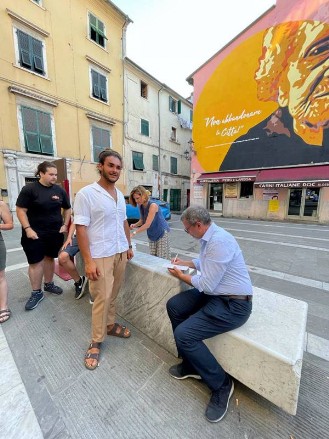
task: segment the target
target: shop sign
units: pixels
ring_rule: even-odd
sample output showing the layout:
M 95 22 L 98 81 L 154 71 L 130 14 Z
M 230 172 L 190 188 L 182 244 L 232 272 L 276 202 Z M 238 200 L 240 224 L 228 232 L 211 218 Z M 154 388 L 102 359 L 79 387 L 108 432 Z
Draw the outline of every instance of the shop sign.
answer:
M 271 182 L 265 183 L 256 183 L 254 184 L 256 188 L 270 189 L 273 188 L 296 188 L 317 187 L 329 187 L 329 180 L 327 181 L 314 181 L 292 182 L 277 182 L 269 183 Z
M 238 189 L 237 188 L 237 184 L 235 183 L 229 183 L 224 186 L 225 193 L 225 198 L 237 198 Z
M 245 182 L 254 181 L 255 179 L 255 177 L 242 176 L 238 177 L 239 176 L 235 177 L 224 177 L 212 178 L 202 179 L 198 179 L 199 182 L 204 183 L 222 183 L 241 182 Z
M 278 212 L 279 210 L 279 200 L 277 199 L 272 199 L 268 201 L 268 211 L 271 213 Z
M 194 198 L 200 199 L 198 198 L 204 198 L 203 195 L 203 185 L 199 185 L 195 184 L 193 186 L 193 190 Z
M 263 192 L 263 200 L 279 199 L 278 198 L 278 191 L 276 190 L 268 189 L 264 189 Z

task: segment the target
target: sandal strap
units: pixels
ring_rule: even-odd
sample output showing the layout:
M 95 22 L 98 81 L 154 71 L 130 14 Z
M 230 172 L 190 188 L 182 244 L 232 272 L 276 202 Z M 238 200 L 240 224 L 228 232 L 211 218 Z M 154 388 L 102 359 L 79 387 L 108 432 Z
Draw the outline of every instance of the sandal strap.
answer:
M 86 353 L 85 355 L 85 359 L 94 359 L 98 361 L 100 354 L 101 353 Z
M 98 361 L 100 354 L 100 349 L 101 342 L 91 342 L 89 346 L 85 355 L 86 360 L 88 358 L 95 359 Z M 99 352 L 95 353 L 87 352 L 90 351 L 92 349 L 98 349 L 99 351 Z

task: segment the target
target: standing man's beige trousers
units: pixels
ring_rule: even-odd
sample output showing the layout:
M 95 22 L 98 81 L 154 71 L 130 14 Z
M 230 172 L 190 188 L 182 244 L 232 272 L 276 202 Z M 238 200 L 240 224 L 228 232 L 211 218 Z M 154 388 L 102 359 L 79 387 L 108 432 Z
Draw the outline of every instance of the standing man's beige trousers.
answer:
M 97 281 L 89 281 L 90 292 L 94 302 L 92 308 L 92 338 L 93 342 L 102 342 L 107 334 L 107 326 L 115 324 L 115 302 L 123 280 L 127 259 L 127 252 L 123 252 L 109 257 L 94 259 L 98 269 L 101 273 Z

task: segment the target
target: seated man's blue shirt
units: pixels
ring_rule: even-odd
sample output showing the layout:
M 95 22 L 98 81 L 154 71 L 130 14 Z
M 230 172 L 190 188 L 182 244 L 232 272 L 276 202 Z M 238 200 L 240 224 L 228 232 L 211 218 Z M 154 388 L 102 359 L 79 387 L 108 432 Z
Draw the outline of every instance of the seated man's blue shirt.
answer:
M 249 274 L 240 248 L 237 242 L 233 236 L 222 228 L 218 227 L 216 224 L 212 223 L 200 241 L 201 248 L 199 258 L 193 260 L 195 267 L 201 274 L 193 275 L 191 281 L 192 285 L 200 291 L 210 295 L 248 295 L 252 294 L 252 286 Z

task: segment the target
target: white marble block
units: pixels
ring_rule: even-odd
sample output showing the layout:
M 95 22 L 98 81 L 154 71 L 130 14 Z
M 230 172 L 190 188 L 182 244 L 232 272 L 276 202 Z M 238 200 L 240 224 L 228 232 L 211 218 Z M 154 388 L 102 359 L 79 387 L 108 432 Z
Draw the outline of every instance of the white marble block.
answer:
M 206 341 L 211 351 L 227 372 L 242 383 L 290 414 L 296 414 L 302 363 L 307 314 L 307 303 L 258 288 L 254 288 L 253 311 L 247 323 L 241 327 L 228 333 L 216 336 Z M 136 252 L 135 257 L 128 263 L 124 282 L 118 297 L 117 312 L 134 326 L 171 353 L 177 353 L 168 316 L 166 312 L 166 302 L 172 296 L 190 287 L 170 275 L 163 265 L 166 261 L 143 253 Z
M 177 351 L 172 333 L 172 330 L 166 309 L 166 302 L 172 297 L 188 287 L 177 279 L 170 275 L 167 269 L 163 265 L 169 261 L 140 252 L 136 252 L 134 258 L 128 262 L 125 274 L 125 280 L 120 290 L 117 301 L 117 313 L 126 319 L 134 326 L 153 340 L 170 352 L 177 355 Z
M 304 340 L 306 331 L 307 309 L 307 303 L 262 289 L 254 287 L 253 312 L 246 324 L 228 333 L 219 335 L 207 340 L 206 344 L 225 370 L 238 380 L 254 391 L 292 415 L 296 414 L 302 366 Z

